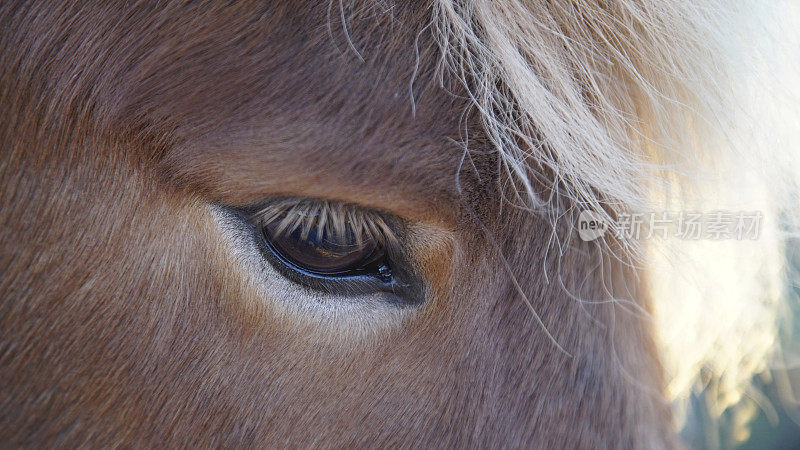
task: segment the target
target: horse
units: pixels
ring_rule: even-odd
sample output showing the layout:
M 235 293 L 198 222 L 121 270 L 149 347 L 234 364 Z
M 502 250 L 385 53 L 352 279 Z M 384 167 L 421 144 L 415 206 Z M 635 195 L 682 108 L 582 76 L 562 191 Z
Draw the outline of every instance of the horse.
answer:
M 787 252 L 796 197 L 797 73 L 796 5 L 764 2 L 590 0 L 537 2 L 480 0 L 276 2 L 45 2 L 6 0 L 0 6 L 0 231 L 0 441 L 9 446 L 234 447 L 408 447 L 681 448 L 686 399 L 703 389 L 713 392 L 710 415 L 741 408 L 753 377 L 767 370 L 779 350 L 779 329 L 786 316 Z M 758 219 L 754 238 L 677 238 L 622 230 L 642 217 L 682 217 L 695 210 L 709 226 L 712 211 Z

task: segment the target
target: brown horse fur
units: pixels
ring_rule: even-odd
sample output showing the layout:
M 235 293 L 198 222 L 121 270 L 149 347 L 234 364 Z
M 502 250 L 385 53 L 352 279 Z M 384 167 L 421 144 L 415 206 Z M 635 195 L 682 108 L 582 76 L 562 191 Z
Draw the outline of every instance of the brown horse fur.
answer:
M 399 446 L 424 445 L 565 448 L 648 448 L 678 446 L 663 358 L 653 308 L 647 274 L 625 242 L 597 245 L 570 238 L 570 224 L 553 219 L 564 205 L 600 206 L 613 220 L 621 205 L 647 189 L 631 183 L 614 190 L 612 177 L 600 175 L 614 160 L 594 152 L 596 166 L 582 165 L 562 148 L 551 107 L 540 124 L 513 86 L 527 75 L 506 70 L 516 47 L 542 79 L 556 76 L 564 67 L 547 67 L 522 45 L 498 45 L 521 9 L 563 25 L 554 11 L 508 1 L 508 9 L 491 12 L 489 3 L 401 2 L 166 2 L 5 2 L 0 7 L 0 244 L 0 443 L 27 446 Z M 394 311 L 385 307 L 320 310 L 295 286 L 262 275 L 240 237 L 241 231 L 221 211 L 278 197 L 307 198 L 358 205 L 398 218 L 409 226 L 402 243 L 425 286 L 425 302 L 408 310 Z M 663 112 L 629 101 L 602 101 L 589 89 L 575 117 L 593 109 L 599 119 L 614 105 L 653 119 Z M 519 107 L 518 145 L 531 153 L 511 150 L 500 113 L 484 100 L 508 93 L 495 107 Z M 596 60 L 597 78 L 622 91 L 638 87 L 610 54 L 604 70 Z M 601 52 L 602 26 L 598 35 L 558 33 Z M 624 8 L 596 6 L 595 18 L 625 16 Z M 620 159 L 623 174 L 635 174 L 639 152 Z M 608 145 L 632 145 L 618 140 L 627 130 L 609 125 Z M 649 49 L 640 48 L 638 69 L 646 80 Z M 552 78 L 544 87 L 572 101 Z M 481 78 L 490 65 L 502 75 Z M 575 133 L 573 144 L 591 141 Z

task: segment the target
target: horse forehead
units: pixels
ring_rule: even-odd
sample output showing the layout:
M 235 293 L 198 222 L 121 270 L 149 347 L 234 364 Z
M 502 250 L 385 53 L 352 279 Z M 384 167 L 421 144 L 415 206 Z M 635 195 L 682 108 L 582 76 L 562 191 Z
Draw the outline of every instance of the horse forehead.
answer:
M 151 124 L 166 116 L 182 140 L 165 158 L 166 172 L 187 181 L 202 184 L 205 191 L 240 195 L 231 201 L 250 201 L 270 191 L 331 196 L 329 192 L 314 192 L 334 185 L 342 190 L 341 196 L 373 204 L 384 198 L 416 197 L 425 205 L 454 201 L 457 173 L 463 154 L 463 101 L 439 86 L 435 74 L 438 55 L 434 44 L 413 8 L 395 9 L 392 17 L 373 15 L 345 18 L 347 36 L 341 19 L 333 21 L 325 4 L 291 8 L 276 8 L 267 12 L 241 11 L 235 19 L 248 26 L 210 28 L 175 24 L 180 31 L 163 38 L 164 58 L 126 86 L 117 97 L 126 98 L 123 119 L 148 116 Z

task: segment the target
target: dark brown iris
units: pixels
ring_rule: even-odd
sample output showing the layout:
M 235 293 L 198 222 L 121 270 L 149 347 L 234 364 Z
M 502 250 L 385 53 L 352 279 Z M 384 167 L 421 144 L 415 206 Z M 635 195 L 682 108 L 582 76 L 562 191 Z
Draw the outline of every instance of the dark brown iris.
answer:
M 321 232 L 314 226 L 307 233 L 303 233 L 302 227 L 298 227 L 292 231 L 277 232 L 278 220 L 263 225 L 263 233 L 268 244 L 276 254 L 285 263 L 312 274 L 326 276 L 346 276 L 365 275 L 372 271 L 378 271 L 384 258 L 383 249 L 375 239 L 364 237 L 359 241 L 349 228 L 337 233 L 325 228 Z

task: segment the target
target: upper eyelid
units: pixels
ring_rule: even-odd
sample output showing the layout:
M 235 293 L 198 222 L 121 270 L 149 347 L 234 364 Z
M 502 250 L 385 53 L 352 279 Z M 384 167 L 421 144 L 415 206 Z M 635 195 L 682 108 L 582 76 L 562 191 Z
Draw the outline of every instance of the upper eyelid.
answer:
M 304 238 L 315 228 L 319 238 L 324 231 L 337 234 L 352 232 L 356 241 L 360 243 L 366 240 L 376 240 L 389 247 L 396 247 L 401 239 L 387 221 L 383 214 L 349 203 L 310 198 L 282 198 L 270 201 L 250 215 L 250 220 L 260 224 L 269 223 L 275 220 L 281 219 L 276 231 L 290 233 L 302 227 L 301 234 Z

